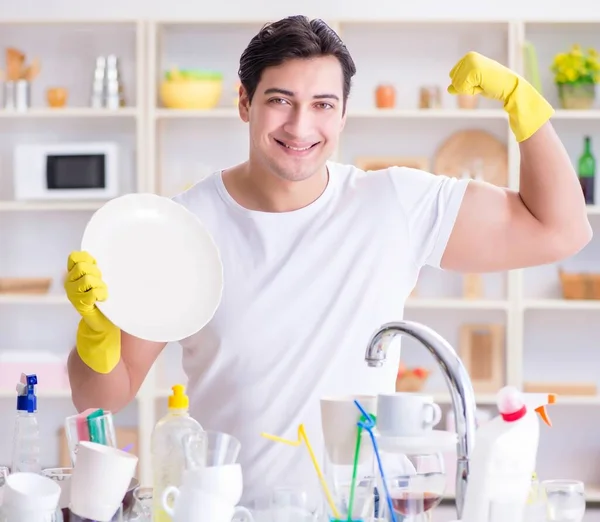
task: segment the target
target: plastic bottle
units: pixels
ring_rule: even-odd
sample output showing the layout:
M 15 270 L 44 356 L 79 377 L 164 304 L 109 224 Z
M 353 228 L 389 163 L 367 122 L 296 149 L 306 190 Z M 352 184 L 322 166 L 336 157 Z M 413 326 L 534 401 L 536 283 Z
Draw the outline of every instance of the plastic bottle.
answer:
M 166 487 L 171 486 L 180 487 L 183 473 L 186 468 L 183 443 L 183 438 L 186 434 L 203 431 L 202 426 L 189 415 L 189 400 L 183 385 L 174 385 L 172 388 L 173 392 L 168 401 L 168 414 L 158 421 L 153 431 L 151 440 L 153 476 L 153 522 L 171 522 L 171 517 L 161 508 L 161 499 L 162 493 Z
M 15 424 L 12 454 L 11 473 L 26 472 L 41 473 L 40 455 L 41 451 L 41 443 L 40 432 L 37 417 L 37 398 L 35 394 L 35 386 L 38 382 L 36 374 L 28 375 L 22 374 L 21 382 L 17 383 L 17 415 Z
M 530 491 L 525 512 L 525 520 L 528 522 L 546 522 L 546 502 L 544 490 L 541 486 L 536 472 L 532 477 Z
M 498 522 L 503 521 L 524 522 L 527 503 L 532 484 L 532 476 L 536 468 L 536 463 L 540 431 L 538 413 L 549 426 L 551 424 L 544 407 L 555 402 L 555 395 L 522 393 L 513 387 L 505 387 L 498 393 L 497 402 L 500 415 L 480 427 L 476 432 L 475 442 L 470 464 L 470 472 L 461 522 Z

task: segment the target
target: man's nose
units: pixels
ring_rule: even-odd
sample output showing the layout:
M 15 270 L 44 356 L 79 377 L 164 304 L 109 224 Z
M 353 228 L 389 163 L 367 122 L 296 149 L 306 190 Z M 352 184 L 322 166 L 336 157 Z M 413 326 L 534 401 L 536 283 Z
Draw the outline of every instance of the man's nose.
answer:
M 290 112 L 288 121 L 286 123 L 284 130 L 294 137 L 300 140 L 310 137 L 314 123 L 314 116 L 311 114 L 310 109 L 302 107 L 296 107 L 294 110 Z

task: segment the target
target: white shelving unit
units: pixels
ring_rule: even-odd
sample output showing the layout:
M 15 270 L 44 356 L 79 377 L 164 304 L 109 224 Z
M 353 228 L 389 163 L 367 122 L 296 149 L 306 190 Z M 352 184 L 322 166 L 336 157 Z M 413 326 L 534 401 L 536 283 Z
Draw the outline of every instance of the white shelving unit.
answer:
M 125 171 L 127 190 L 153 191 L 168 196 L 178 192 L 211 171 L 243 161 L 247 155 L 247 132 L 234 104 L 239 55 L 263 22 L 250 21 L 169 20 L 108 22 L 0 22 L 0 46 L 14 45 L 42 59 L 43 70 L 33 96 L 36 107 L 24 114 L 0 113 L 0 275 L 43 274 L 49 271 L 59 281 L 69 251 L 78 247 L 83 227 L 99 202 L 22 203 L 11 200 L 10 171 L 11 148 L 17 140 L 58 139 L 117 136 L 132 153 L 134 168 Z M 548 69 L 552 56 L 575 42 L 600 48 L 600 21 L 575 23 L 524 21 L 336 21 L 330 21 L 347 45 L 358 67 L 348 110 L 348 121 L 334 159 L 352 164 L 357 156 L 432 156 L 443 139 L 458 129 L 475 128 L 487 130 L 503 140 L 509 149 L 510 187 L 518 188 L 518 146 L 512 138 L 505 113 L 491 101 L 483 99 L 479 110 L 458 110 L 455 99 L 445 93 L 449 71 L 459 57 L 472 48 L 522 72 L 521 48 L 526 39 L 537 47 L 545 96 L 557 107 L 558 102 Z M 405 317 L 429 324 L 456 346 L 458 325 L 462 322 L 501 322 L 506 325 L 506 383 L 519 386 L 544 374 L 550 380 L 598 380 L 595 341 L 600 335 L 600 302 L 561 300 L 556 266 L 485 275 L 486 298 L 472 302 L 461 298 L 461 277 L 456 274 L 424 269 L 419 285 L 419 297 L 407 301 Z M 542 477 L 583 479 L 588 485 L 588 498 L 600 503 L 600 474 L 594 458 L 600 448 L 593 435 L 600 397 L 564 397 L 551 411 L 556 426 L 542 433 L 539 473 Z M 46 296 L 0 296 L 0 351 L 5 346 L 40 345 L 66 354 L 73 343 L 77 318 L 58 285 Z M 150 433 L 157 418 L 163 414 L 172 383 L 185 382 L 180 367 L 180 348 L 169 346 L 146 380 L 134 404 L 116 416 L 121 425 L 139 425 L 142 482 L 149 482 Z M 177 111 L 163 108 L 158 101 L 157 85 L 166 70 L 173 66 L 220 69 L 224 74 L 226 84 L 221 108 L 209 111 Z M 131 105 L 117 112 L 91 110 L 85 105 L 95 55 L 112 51 L 124 57 L 122 64 Z M 558 111 L 553 121 L 574 162 L 581 151 L 583 134 L 600 135 L 600 106 L 588 111 Z M 42 419 L 50 425 L 46 466 L 55 464 L 57 445 L 51 435 L 71 408 L 69 392 L 45 390 L 40 386 L 41 407 L 54 409 Z M 72 107 L 63 111 L 43 108 L 43 90 L 47 86 L 72 83 Z M 372 93 L 379 82 L 391 82 L 397 87 L 398 109 L 375 110 Z M 436 84 L 443 90 L 443 109 L 417 110 L 419 86 Z M 600 241 L 596 240 L 569 263 L 591 267 L 598 263 Z M 430 364 L 429 354 L 405 341 L 402 355 L 408 364 Z M 448 405 L 449 398 L 439 372 L 427 384 L 438 402 Z M 14 407 L 10 382 L 7 391 L 0 392 L 0 412 L 9 417 Z M 568 430 L 578 424 L 581 442 L 569 445 Z M 600 224 L 600 206 L 588 209 L 595 230 Z M 494 407 L 494 396 L 480 395 L 477 403 L 483 408 Z M 597 156 L 599 139 L 593 139 Z M 6 448 L 0 462 L 8 458 Z

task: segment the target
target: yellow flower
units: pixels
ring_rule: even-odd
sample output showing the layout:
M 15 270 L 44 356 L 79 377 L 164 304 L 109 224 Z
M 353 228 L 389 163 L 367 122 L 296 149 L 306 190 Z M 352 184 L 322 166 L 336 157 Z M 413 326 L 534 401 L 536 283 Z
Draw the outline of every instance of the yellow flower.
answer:
M 584 52 L 582 48 L 579 44 L 573 44 L 567 52 L 558 53 L 554 58 L 550 69 L 554 74 L 556 83 L 574 82 L 582 81 L 587 82 L 591 81 L 598 82 L 600 67 L 600 57 L 598 53 L 595 49 L 588 49 Z

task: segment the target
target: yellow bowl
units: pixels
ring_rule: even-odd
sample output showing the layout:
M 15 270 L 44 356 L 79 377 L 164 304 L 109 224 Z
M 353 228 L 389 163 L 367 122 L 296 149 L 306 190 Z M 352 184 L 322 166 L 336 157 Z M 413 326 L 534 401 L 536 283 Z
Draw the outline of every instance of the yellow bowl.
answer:
M 160 97 L 162 102 L 165 107 L 173 109 L 211 109 L 217 106 L 221 98 L 223 87 L 223 81 L 220 79 L 180 79 L 176 80 L 166 80 L 161 83 L 160 88 Z

